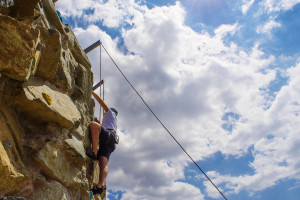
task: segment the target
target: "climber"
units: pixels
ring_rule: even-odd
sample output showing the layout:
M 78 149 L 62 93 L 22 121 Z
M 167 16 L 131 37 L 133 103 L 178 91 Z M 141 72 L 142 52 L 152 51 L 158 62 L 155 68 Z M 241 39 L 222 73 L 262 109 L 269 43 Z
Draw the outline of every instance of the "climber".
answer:
M 99 179 L 98 185 L 91 189 L 93 195 L 102 193 L 107 189 L 105 184 L 108 173 L 108 166 L 107 166 L 111 153 L 115 150 L 116 146 L 119 142 L 118 134 L 116 134 L 117 126 L 117 119 L 118 111 L 113 108 L 109 108 L 103 100 L 96 93 L 92 92 L 92 94 L 99 103 L 102 108 L 103 108 L 105 112 L 103 117 L 102 124 L 95 122 L 90 122 L 89 126 L 91 135 L 92 143 L 92 151 L 85 154 L 93 160 L 99 160 L 99 166 L 100 170 Z M 97 150 L 99 144 L 99 150 Z

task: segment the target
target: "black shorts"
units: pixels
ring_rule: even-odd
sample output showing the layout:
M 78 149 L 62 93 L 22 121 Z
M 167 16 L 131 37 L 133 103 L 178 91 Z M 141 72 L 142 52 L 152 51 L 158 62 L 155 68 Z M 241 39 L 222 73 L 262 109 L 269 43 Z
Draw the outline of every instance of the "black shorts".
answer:
M 110 156 L 113 151 L 115 150 L 117 142 L 116 137 L 117 137 L 115 132 L 112 131 L 105 128 L 106 127 L 101 126 L 101 132 L 99 138 L 99 149 L 97 155 L 98 160 L 100 156 L 104 156 L 107 157 L 108 160 Z

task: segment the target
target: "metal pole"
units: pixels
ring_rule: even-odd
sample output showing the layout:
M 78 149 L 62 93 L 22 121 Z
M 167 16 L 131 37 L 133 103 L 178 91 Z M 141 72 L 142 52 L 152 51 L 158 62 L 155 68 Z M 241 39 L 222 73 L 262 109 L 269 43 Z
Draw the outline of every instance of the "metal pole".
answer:
M 101 45 L 101 43 L 99 39 L 98 41 L 91 45 L 85 49 L 84 50 L 85 53 L 87 54 L 88 53 L 97 47 Z

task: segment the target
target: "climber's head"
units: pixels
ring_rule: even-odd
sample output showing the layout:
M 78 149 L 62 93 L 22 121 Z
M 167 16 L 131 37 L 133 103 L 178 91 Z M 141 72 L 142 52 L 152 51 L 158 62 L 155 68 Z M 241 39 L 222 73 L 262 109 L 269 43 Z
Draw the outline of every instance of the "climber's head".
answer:
M 114 108 L 110 108 L 112 112 L 114 112 L 116 116 L 118 115 L 118 111 Z

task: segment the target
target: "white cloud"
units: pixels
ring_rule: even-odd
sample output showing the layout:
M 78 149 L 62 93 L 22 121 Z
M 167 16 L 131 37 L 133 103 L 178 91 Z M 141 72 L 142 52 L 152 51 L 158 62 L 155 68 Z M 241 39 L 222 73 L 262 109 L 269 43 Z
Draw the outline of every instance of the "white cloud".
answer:
M 278 92 L 276 99 L 269 110 L 265 111 L 265 116 L 260 118 L 260 120 L 267 119 L 263 126 L 255 127 L 247 133 L 248 137 L 247 140 L 254 144 L 254 149 L 253 151 L 254 161 L 249 165 L 254 169 L 255 173 L 254 175 L 243 175 L 235 177 L 222 175 L 216 172 L 210 172 L 208 173 L 216 184 L 226 183 L 228 189 L 231 189 L 233 193 L 237 193 L 243 190 L 247 190 L 250 192 L 260 191 L 274 185 L 280 180 L 287 178 L 294 178 L 298 179 L 300 174 L 299 165 L 300 167 L 300 160 L 297 155 L 299 154 L 300 137 L 298 133 L 299 128 L 299 119 L 300 105 L 298 100 L 300 92 L 299 81 L 296 77 L 299 76 L 300 70 L 300 64 L 287 70 L 290 78 L 289 84 L 283 87 L 280 92 Z M 215 197 L 214 191 L 208 183 L 206 183 L 208 193 L 211 197 Z M 230 143 L 237 142 L 234 138 Z M 271 134 L 271 138 L 267 138 L 268 134 Z M 236 140 L 237 138 L 243 138 L 240 136 L 235 136 Z M 253 137 L 256 137 L 255 141 L 253 141 Z M 258 133 L 253 135 L 254 131 Z
M 223 37 L 229 34 L 233 35 L 238 29 L 238 25 L 237 23 L 233 25 L 224 24 L 215 29 L 215 31 L 214 31 L 216 35 L 220 35 L 218 36 Z
M 134 0 L 110 0 L 106 1 L 90 0 L 85 1 L 75 0 L 61 0 L 56 3 L 56 8 L 60 11 L 63 16 L 72 17 L 76 19 L 84 20 L 87 23 L 93 23 L 103 21 L 103 25 L 110 28 L 115 28 L 119 27 L 123 23 L 124 23 L 136 14 L 136 10 L 139 10 L 138 13 L 143 11 L 146 8 L 138 5 Z
M 122 30 L 121 37 L 113 39 L 98 27 L 91 25 L 86 29 L 78 28 L 74 31 L 82 46 L 86 47 L 101 38 L 105 47 L 129 79 L 149 104 L 154 111 L 192 156 L 196 161 L 208 157 L 218 151 L 228 155 L 242 156 L 252 146 L 254 159 L 250 166 L 256 171 L 253 175 L 246 174 L 235 177 L 214 172 L 208 173 L 217 184 L 225 183 L 223 190 L 238 194 L 241 190 L 254 191 L 262 190 L 273 185 L 283 178 L 300 178 L 299 171 L 300 162 L 298 148 L 300 141 L 297 131 L 299 127 L 299 86 L 300 64 L 285 71 L 290 80 L 289 84 L 281 88 L 272 101 L 267 98 L 268 94 L 263 90 L 269 86 L 270 82 L 276 79 L 276 70 L 268 68 L 277 60 L 274 56 L 265 55 L 258 43 L 249 51 L 243 51 L 233 42 L 223 40 L 240 28 L 238 24 L 220 26 L 214 31 L 215 35 L 211 35 L 207 32 L 199 33 L 184 25 L 185 11 L 180 3 L 170 6 L 147 8 L 131 1 L 109 1 L 93 5 L 97 9 L 117 10 L 113 13 L 104 11 L 99 18 L 105 20 L 108 27 L 122 27 L 124 21 L 132 26 Z M 167 133 L 161 128 L 116 69 L 105 53 L 102 58 L 103 75 L 105 80 L 105 97 L 108 104 L 118 108 L 119 112 L 119 123 L 121 142 L 111 157 L 108 184 L 111 189 L 126 191 L 121 199 L 204 199 L 204 191 L 189 184 L 177 181 L 184 178 L 184 172 L 188 159 Z M 241 115 L 231 133 L 222 128 L 224 114 L 230 112 Z M 88 55 L 92 63 L 95 82 L 99 80 L 99 48 Z M 124 39 L 124 46 L 130 51 L 126 55 L 117 48 L 120 39 Z M 206 181 L 208 195 L 215 198 L 215 193 Z M 96 14 L 86 17 L 91 22 L 97 20 Z M 262 28 L 261 31 L 271 31 L 272 28 Z M 274 138 L 268 139 L 269 134 Z
M 199 189 L 193 186 L 189 185 L 180 182 L 176 182 L 170 185 L 172 187 L 165 187 L 153 188 L 151 187 L 146 189 L 143 187 L 137 187 L 134 192 L 131 192 L 125 193 L 122 199 L 126 200 L 137 199 L 147 199 L 151 200 L 162 199 L 162 197 L 167 196 L 166 200 L 167 199 L 181 200 L 184 199 L 198 200 L 202 200 L 204 199 L 204 195 L 199 191 Z
M 255 1 L 256 0 L 243 0 L 244 5 L 243 3 L 242 8 L 242 12 L 244 15 L 247 14 L 248 11 Z
M 273 29 L 278 28 L 280 28 L 282 25 L 274 20 L 272 19 L 268 21 L 268 22 L 261 26 L 257 27 L 256 32 L 259 33 L 269 34 L 270 35 Z
M 111 0 L 101 4 L 97 2 L 96 1 L 94 7 L 93 5 L 94 12 L 91 14 L 87 14 L 83 17 L 91 23 L 92 22 L 102 21 L 103 19 L 103 25 L 104 25 L 111 28 L 115 28 L 119 27 L 121 23 L 123 23 L 128 19 L 133 16 L 136 11 L 134 10 L 138 9 L 138 7 L 134 0 L 126 1 Z M 141 9 L 143 9 L 142 6 Z
M 268 12 L 277 12 L 281 10 L 287 10 L 292 9 L 292 7 L 299 3 L 300 3 L 300 0 L 264 0 L 260 3 L 266 8 Z
M 59 0 L 55 5 L 58 10 L 60 10 L 60 11 L 63 16 L 67 16 L 78 17 L 82 16 L 85 9 L 86 10 L 92 8 L 95 2 L 94 0 L 84 0 L 86 1 L 78 0 Z

